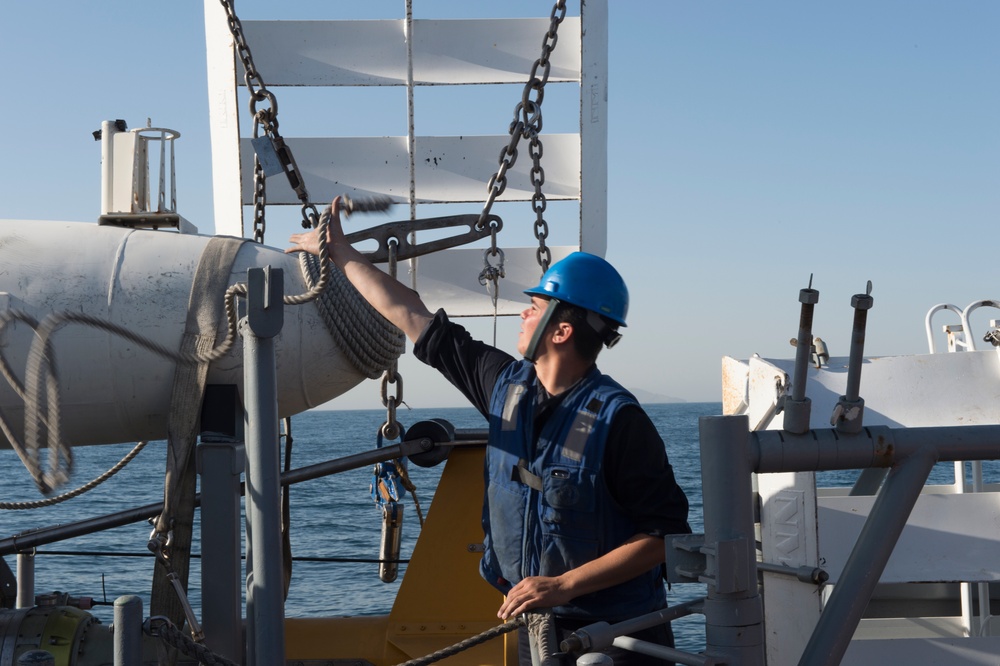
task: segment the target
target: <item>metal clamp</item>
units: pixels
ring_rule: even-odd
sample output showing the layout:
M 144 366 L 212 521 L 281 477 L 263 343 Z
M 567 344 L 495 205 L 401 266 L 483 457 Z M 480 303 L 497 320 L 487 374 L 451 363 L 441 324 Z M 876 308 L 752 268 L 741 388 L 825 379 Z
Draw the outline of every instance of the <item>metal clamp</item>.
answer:
M 493 214 L 487 217 L 487 224 L 478 229 L 479 216 L 474 214 L 466 214 L 417 220 L 393 222 L 345 235 L 347 241 L 351 244 L 366 240 L 376 240 L 379 248 L 372 252 L 362 252 L 368 260 L 374 263 L 383 263 L 388 261 L 390 256 L 390 242 L 396 241 L 395 259 L 403 260 L 466 244 L 488 237 L 502 227 L 502 220 Z M 411 232 L 457 227 L 467 226 L 470 231 L 452 236 L 423 243 L 411 243 L 408 237 Z

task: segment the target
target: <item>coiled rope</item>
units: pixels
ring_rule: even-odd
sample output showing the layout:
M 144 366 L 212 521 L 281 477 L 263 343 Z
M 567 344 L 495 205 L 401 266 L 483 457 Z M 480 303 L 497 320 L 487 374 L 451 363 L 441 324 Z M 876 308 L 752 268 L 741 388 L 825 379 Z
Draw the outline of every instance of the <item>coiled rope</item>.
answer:
M 316 306 L 333 340 L 355 368 L 370 379 L 378 378 L 391 363 L 403 353 L 405 342 L 402 332 L 383 317 L 368 304 L 339 269 L 334 266 L 331 272 L 329 287 L 321 292 L 315 300 Z M 322 265 L 331 263 L 307 252 L 299 252 L 300 268 L 308 286 L 312 287 L 319 280 Z
M 58 374 L 51 338 L 58 329 L 68 323 L 90 326 L 121 337 L 152 352 L 181 364 L 211 363 L 224 357 L 233 348 L 238 332 L 238 313 L 236 299 L 247 295 L 246 283 L 232 284 L 225 292 L 224 301 L 228 332 L 222 342 L 207 353 L 191 354 L 176 351 L 107 320 L 80 312 L 64 311 L 49 314 L 40 322 L 26 312 L 14 309 L 0 312 L 0 334 L 11 322 L 22 321 L 36 332 L 28 354 L 24 385 L 20 383 L 0 347 L 0 372 L 25 405 L 24 442 L 18 439 L 4 416 L 0 413 L 0 428 L 41 491 L 46 494 L 68 481 L 72 460 L 71 447 L 62 436 Z M 380 317 L 355 290 L 352 294 L 343 283 L 348 281 L 338 270 L 334 273 L 327 248 L 326 229 L 330 216 L 329 208 L 320 218 L 317 226 L 319 246 L 318 269 L 314 267 L 302 273 L 309 288 L 304 294 L 284 296 L 283 303 L 290 305 L 300 305 L 324 296 L 324 309 L 331 313 L 323 317 L 338 345 L 360 372 L 376 378 L 391 362 L 390 354 L 401 354 L 404 342 L 403 333 Z M 43 471 L 39 458 L 43 428 L 47 433 L 47 443 L 49 450 L 49 470 Z M 331 314 L 347 306 L 372 329 L 367 329 L 345 317 Z M 336 294 L 328 297 L 325 293 L 333 275 Z M 384 365 L 373 370 L 379 362 Z M 358 307 L 359 300 L 366 307 Z

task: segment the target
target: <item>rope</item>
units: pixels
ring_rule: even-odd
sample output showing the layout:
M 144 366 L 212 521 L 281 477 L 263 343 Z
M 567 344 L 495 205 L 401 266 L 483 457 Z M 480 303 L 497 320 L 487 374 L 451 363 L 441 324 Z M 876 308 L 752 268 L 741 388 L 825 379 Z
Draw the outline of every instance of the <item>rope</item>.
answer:
M 377 379 L 390 364 L 403 353 L 405 342 L 402 332 L 378 313 L 364 300 L 342 272 L 329 261 L 305 252 L 299 252 L 299 263 L 307 284 L 311 289 L 319 278 L 323 263 L 331 265 L 330 284 L 315 300 L 316 306 L 332 338 L 355 368 L 369 378 Z
M 39 508 L 54 505 L 73 498 L 91 490 L 113 476 L 127 465 L 149 442 L 141 441 L 113 467 L 88 483 L 73 490 L 48 499 L 25 502 L 0 502 L 0 510 L 19 510 Z
M 209 648 L 197 643 L 180 630 L 167 618 L 160 616 L 155 616 L 147 619 L 143 624 L 143 632 L 152 637 L 160 639 L 163 643 L 178 650 L 183 654 L 197 659 L 198 663 L 208 666 L 238 666 L 238 664 L 212 652 Z
M 398 664 L 395 666 L 424 666 L 454 655 L 483 643 L 487 641 L 518 629 L 525 626 L 525 620 L 519 616 L 516 620 L 500 625 L 441 650 L 422 657 Z

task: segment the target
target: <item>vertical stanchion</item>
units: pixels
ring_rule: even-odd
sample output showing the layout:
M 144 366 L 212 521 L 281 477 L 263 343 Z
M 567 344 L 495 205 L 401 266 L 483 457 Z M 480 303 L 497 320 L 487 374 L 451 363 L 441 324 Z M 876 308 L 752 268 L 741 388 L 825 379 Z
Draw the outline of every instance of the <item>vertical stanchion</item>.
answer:
M 705 539 L 703 551 L 706 555 L 705 577 L 708 583 L 708 592 L 704 607 L 706 622 L 706 655 L 726 658 L 726 662 L 743 666 L 763 666 L 765 659 L 762 602 L 758 591 L 755 540 L 752 503 L 753 499 L 748 418 L 744 415 L 701 417 L 699 423 L 702 468 Z
M 142 600 L 136 595 L 125 595 L 116 599 L 114 603 L 114 666 L 130 666 L 141 663 L 142 657 L 142 641 L 143 607 Z
M 201 476 L 202 612 L 206 645 L 215 653 L 237 663 L 243 662 L 243 644 L 241 594 L 240 476 L 245 467 L 243 440 L 243 412 L 236 385 L 208 385 L 206 391 L 202 414 L 200 444 L 197 450 L 199 472 Z
M 799 329 L 796 341 L 796 355 L 790 396 L 785 399 L 783 406 L 785 414 L 783 420 L 784 430 L 798 434 L 802 434 L 808 431 L 810 422 L 811 402 L 805 394 L 805 388 L 813 341 L 812 327 L 813 323 L 814 307 L 819 298 L 819 292 L 811 288 L 812 280 L 810 276 L 809 288 L 800 290 L 799 300 L 801 304 Z
M 16 607 L 17 609 L 34 607 L 34 585 L 35 557 L 34 550 L 27 552 L 19 552 L 16 559 L 17 579 Z
M 268 267 L 248 269 L 247 315 L 240 327 L 244 342 L 244 380 L 246 443 L 246 491 L 248 551 L 252 553 L 252 564 L 248 561 L 247 599 L 248 633 L 252 641 L 248 646 L 248 664 L 268 665 L 285 663 L 284 617 L 283 613 L 284 591 L 280 529 L 280 465 L 274 337 L 280 332 L 283 322 L 283 274 L 281 270 Z

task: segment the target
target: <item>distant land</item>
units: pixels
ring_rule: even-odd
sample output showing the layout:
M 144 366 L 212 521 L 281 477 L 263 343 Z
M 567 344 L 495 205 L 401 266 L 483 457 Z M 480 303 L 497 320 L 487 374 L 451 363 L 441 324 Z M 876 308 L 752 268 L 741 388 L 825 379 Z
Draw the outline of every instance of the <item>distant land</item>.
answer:
M 654 393 L 640 389 L 633 389 L 627 389 L 643 404 L 685 403 L 686 401 L 682 399 L 670 396 Z

